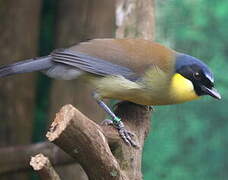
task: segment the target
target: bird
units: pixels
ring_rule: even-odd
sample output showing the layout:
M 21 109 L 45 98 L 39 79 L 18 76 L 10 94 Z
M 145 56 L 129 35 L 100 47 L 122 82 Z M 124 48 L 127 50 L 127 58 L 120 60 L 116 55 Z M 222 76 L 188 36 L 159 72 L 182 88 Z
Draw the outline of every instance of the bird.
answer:
M 94 39 L 79 43 L 71 47 L 53 50 L 49 55 L 21 61 L 8 65 L 4 65 L 0 67 L 0 77 L 36 71 L 40 71 L 52 78 L 66 80 L 81 79 L 93 87 L 93 91 L 92 95 L 101 108 L 105 110 L 107 114 L 112 118 L 104 123 L 111 124 L 115 127 L 126 144 L 136 147 L 136 143 L 132 139 L 133 134 L 126 129 L 121 119 L 115 115 L 109 107 L 104 103 L 103 99 L 113 99 L 127 101 L 142 105 L 151 106 L 177 104 L 197 99 L 205 95 L 208 95 L 216 99 L 221 99 L 221 96 L 215 88 L 214 75 L 207 65 L 202 60 L 184 53 L 181 53 L 156 42 L 148 40 L 135 38 L 128 38 L 118 39 L 106 38 L 104 39 Z

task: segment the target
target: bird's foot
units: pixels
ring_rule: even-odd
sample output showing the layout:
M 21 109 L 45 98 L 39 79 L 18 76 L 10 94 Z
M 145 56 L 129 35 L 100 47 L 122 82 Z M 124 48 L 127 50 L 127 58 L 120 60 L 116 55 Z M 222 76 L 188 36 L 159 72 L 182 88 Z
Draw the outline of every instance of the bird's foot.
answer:
M 100 124 L 105 125 L 111 125 L 115 127 L 118 131 L 120 136 L 126 144 L 135 148 L 139 148 L 139 147 L 136 143 L 132 138 L 135 137 L 135 134 L 131 132 L 130 131 L 125 129 L 125 127 L 123 123 L 120 118 L 116 118 L 112 120 L 108 119 L 106 119 Z

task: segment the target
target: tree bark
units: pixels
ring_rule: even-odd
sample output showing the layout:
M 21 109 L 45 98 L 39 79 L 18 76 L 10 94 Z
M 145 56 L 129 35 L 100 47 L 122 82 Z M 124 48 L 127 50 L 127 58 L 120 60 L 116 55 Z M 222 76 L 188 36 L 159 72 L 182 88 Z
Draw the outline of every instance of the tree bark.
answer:
M 149 130 L 150 112 L 148 108 L 144 106 L 138 105 L 128 102 L 123 102 L 117 105 L 115 113 L 120 117 L 121 117 L 127 127 L 136 134 L 137 141 L 141 148 L 139 149 L 135 149 L 126 145 L 119 136 L 116 130 L 112 127 L 103 126 L 101 127 L 91 120 L 89 119 L 71 105 L 64 106 L 56 116 L 47 135 L 49 140 L 57 145 L 78 161 L 85 171 L 90 180 L 98 180 L 102 179 L 107 180 L 137 180 L 142 179 L 141 170 L 141 157 L 143 144 Z
M 103 134 L 103 130 L 95 123 L 86 117 L 79 111 L 70 105 L 66 105 L 60 110 L 51 126 L 50 130 L 47 134 L 48 139 L 53 142 L 60 147 L 66 152 L 76 159 L 81 164 L 88 175 L 89 179 L 100 179 L 100 177 L 111 180 L 116 178 L 127 179 L 122 172 L 121 174 L 120 168 L 116 160 L 112 154 L 107 142 Z M 112 176 L 111 172 L 115 172 L 116 176 Z M 96 164 L 96 166 L 91 166 L 91 164 Z
M 30 164 L 33 168 L 39 175 L 42 180 L 61 180 L 58 174 L 53 167 L 50 161 L 47 157 L 42 154 L 37 154 L 37 155 L 31 158 L 30 163 Z
M 64 165 L 72 163 L 76 162 L 75 161 L 74 159 L 70 158 L 70 156 L 63 152 L 61 149 L 54 145 L 48 142 L 41 142 L 43 143 L 39 143 L 27 145 L 12 146 L 10 147 L 0 148 L 0 155 L 1 159 L 0 164 L 0 173 L 1 175 L 6 174 L 11 174 L 15 172 L 21 172 L 30 170 L 29 165 L 29 158 L 32 156 L 36 155 L 37 153 L 41 153 L 45 155 L 50 158 L 51 162 L 55 165 Z
M 97 38 L 114 37 L 115 21 L 115 0 L 65 0 L 63 1 L 58 1 L 57 15 L 56 34 L 56 47 L 67 47 L 71 45 L 79 43 L 80 41 L 84 41 L 88 39 Z M 91 89 L 85 84 L 77 80 L 72 81 L 54 81 L 53 84 L 51 102 L 51 119 L 53 119 L 55 113 L 64 105 L 70 103 L 74 105 L 81 111 L 91 118 L 98 122 L 104 119 L 104 112 L 98 106 L 91 97 Z M 74 165 L 76 166 L 69 165 L 68 168 L 62 167 L 59 171 L 61 177 L 64 177 L 69 180 L 74 179 L 76 176 L 79 179 L 87 179 L 82 169 L 79 165 Z
M 40 0 L 33 1 L 27 0 L 20 0 L 20 2 L 13 0 L 1 0 L 0 5 L 0 15 L 1 19 L 0 24 L 0 47 L 1 51 L 0 54 L 1 64 L 8 64 L 20 60 L 36 56 L 37 50 L 39 27 Z M 0 145 L 2 146 L 20 144 L 26 144 L 31 142 L 32 132 L 32 128 L 34 113 L 33 113 L 35 90 L 35 76 L 32 75 L 20 76 L 1 79 L 0 98 L 0 119 L 1 123 L 0 128 Z M 2 179 L 26 179 L 26 176 L 14 175 L 13 174 L 4 177 L 0 177 Z
M 116 33 L 116 37 L 120 38 L 129 37 L 133 38 L 137 37 L 150 40 L 153 40 L 155 35 L 155 11 L 154 0 L 142 0 L 144 1 L 138 0 L 117 0 L 116 7 L 116 22 L 117 28 Z

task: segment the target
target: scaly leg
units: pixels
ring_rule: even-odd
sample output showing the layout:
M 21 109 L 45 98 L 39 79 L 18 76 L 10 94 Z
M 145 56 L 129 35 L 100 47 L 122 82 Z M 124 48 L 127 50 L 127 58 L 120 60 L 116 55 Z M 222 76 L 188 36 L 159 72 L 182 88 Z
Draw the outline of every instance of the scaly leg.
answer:
M 112 119 L 111 120 L 107 119 L 102 122 L 102 124 L 110 124 L 112 125 L 118 130 L 119 134 L 126 144 L 134 147 L 138 147 L 138 146 L 132 139 L 132 137 L 135 135 L 129 131 L 125 129 L 124 125 L 120 118 L 117 117 L 111 110 L 101 99 L 99 95 L 100 94 L 94 93 L 93 92 L 93 96 L 96 101 L 100 107 L 104 109 L 108 115 L 110 115 Z

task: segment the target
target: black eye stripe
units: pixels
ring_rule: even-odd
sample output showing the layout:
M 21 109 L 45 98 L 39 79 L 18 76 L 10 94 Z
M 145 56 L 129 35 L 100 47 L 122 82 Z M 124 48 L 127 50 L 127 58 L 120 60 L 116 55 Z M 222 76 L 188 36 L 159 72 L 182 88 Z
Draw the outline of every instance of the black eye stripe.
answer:
M 180 69 L 179 69 L 178 73 L 182 74 L 184 77 L 192 81 L 195 87 L 199 85 L 200 84 L 202 84 L 209 88 L 210 88 L 214 87 L 214 83 L 205 75 L 204 71 L 196 66 L 184 66 Z

